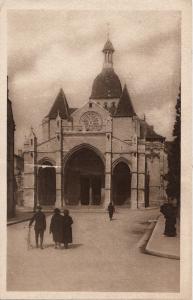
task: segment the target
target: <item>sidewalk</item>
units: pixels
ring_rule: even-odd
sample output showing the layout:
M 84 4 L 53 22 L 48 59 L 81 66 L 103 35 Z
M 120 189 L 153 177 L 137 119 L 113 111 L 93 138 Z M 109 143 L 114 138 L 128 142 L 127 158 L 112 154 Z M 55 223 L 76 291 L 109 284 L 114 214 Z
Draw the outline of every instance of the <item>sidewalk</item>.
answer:
M 16 211 L 15 217 L 11 218 L 7 220 L 7 226 L 23 222 L 30 220 L 33 215 L 33 212 L 20 211 Z
M 180 225 L 178 219 L 177 222 L 176 226 L 177 236 L 175 237 L 168 237 L 163 234 L 165 226 L 165 218 L 161 215 L 160 215 L 154 229 L 145 249 L 145 252 L 150 254 L 163 257 L 176 259 L 180 259 Z
M 16 207 L 15 216 L 13 218 L 9 218 L 7 221 L 7 226 L 28 221 L 31 219 L 34 213 L 32 208 L 28 207 L 24 207 L 18 206 Z M 46 216 L 51 214 L 53 210 L 53 209 L 51 210 L 43 210 L 43 211 L 46 215 Z

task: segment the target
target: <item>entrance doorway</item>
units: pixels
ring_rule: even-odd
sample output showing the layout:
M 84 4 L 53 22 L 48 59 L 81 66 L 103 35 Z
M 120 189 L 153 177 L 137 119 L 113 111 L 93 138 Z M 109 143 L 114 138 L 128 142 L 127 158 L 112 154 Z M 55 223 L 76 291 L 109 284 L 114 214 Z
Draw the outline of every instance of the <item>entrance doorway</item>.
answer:
M 89 197 L 90 185 L 90 181 L 89 177 L 81 176 L 80 179 L 80 200 L 82 205 L 89 205 Z
M 80 201 L 82 205 L 90 205 L 88 204 L 96 205 L 100 205 L 101 199 L 101 190 L 102 186 L 101 184 L 101 180 L 100 176 L 96 176 L 92 175 L 91 177 L 83 176 L 80 177 L 80 187 L 81 185 L 80 192 Z
M 49 161 L 45 161 L 39 169 L 38 172 L 38 196 L 39 204 L 42 205 L 47 205 L 51 206 L 55 204 L 56 198 L 56 173 L 55 169 L 51 163 Z
M 130 204 L 131 190 L 131 173 L 129 168 L 127 164 L 123 162 L 119 162 L 115 167 L 113 171 L 112 181 L 113 199 L 114 204 L 117 205 Z
M 66 204 L 73 205 L 79 205 L 77 204 L 86 205 L 100 205 L 102 200 L 102 190 L 104 187 L 104 166 L 103 162 L 99 156 L 92 150 L 85 148 L 78 150 L 72 154 L 66 165 L 64 172 L 64 196 Z

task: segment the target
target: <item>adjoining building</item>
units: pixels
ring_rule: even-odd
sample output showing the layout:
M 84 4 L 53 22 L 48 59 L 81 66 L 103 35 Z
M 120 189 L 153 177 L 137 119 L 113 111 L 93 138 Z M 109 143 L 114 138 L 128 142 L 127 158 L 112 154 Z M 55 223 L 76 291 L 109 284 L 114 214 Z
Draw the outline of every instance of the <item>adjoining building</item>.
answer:
M 18 206 L 23 206 L 23 201 L 24 203 L 23 196 L 23 178 L 24 166 L 24 162 L 23 155 L 21 150 L 18 150 L 18 155 L 14 154 L 14 168 L 15 186 L 15 201 Z
M 7 217 L 9 218 L 14 217 L 15 213 L 15 200 L 14 195 L 15 187 L 14 168 L 14 136 L 15 126 L 12 109 L 12 104 L 10 100 L 9 100 L 7 95 Z
M 24 206 L 33 207 L 39 204 L 46 206 L 85 205 L 102 206 L 106 207 L 109 202 L 113 201 L 115 205 L 121 205 L 126 207 L 137 208 L 159 205 L 165 195 L 164 180 L 166 157 L 164 150 L 165 138 L 155 132 L 152 126 L 148 125 L 146 121 L 139 118 L 136 113 L 126 85 L 122 88 L 121 82 L 113 67 L 113 58 L 114 48 L 109 38 L 103 48 L 104 58 L 104 64 L 101 72 L 94 80 L 90 97 L 87 103 L 81 108 L 70 107 L 63 90 L 60 90 L 47 116 L 43 120 L 42 125 L 43 139 L 38 138 L 32 128 L 29 137 L 25 140 L 24 149 Z

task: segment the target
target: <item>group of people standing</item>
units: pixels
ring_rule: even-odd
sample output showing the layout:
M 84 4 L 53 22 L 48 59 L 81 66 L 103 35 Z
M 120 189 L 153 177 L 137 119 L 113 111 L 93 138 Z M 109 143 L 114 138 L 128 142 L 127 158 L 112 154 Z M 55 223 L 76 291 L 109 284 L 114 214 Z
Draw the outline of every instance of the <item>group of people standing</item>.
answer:
M 72 243 L 72 228 L 71 226 L 73 223 L 72 217 L 69 214 L 69 210 L 65 209 L 62 216 L 60 209 L 56 208 L 55 207 L 54 212 L 54 213 L 51 219 L 50 227 L 49 231 L 53 236 L 53 240 L 55 243 L 55 248 L 61 248 L 61 244 L 64 244 L 64 248 L 67 249 L 69 243 Z M 34 227 L 35 233 L 36 248 L 44 249 L 43 248 L 43 243 L 44 233 L 46 229 L 46 217 L 44 213 L 42 212 L 42 208 L 43 207 L 39 206 L 37 208 L 37 212 L 35 213 L 30 221 L 29 226 L 30 228 L 32 225 L 34 221 L 35 223 Z M 111 201 L 108 206 L 109 219 L 112 221 L 113 215 L 115 211 L 115 209 Z M 39 242 L 39 237 L 40 239 L 40 245 Z
M 69 214 L 69 212 L 66 208 L 63 212 L 63 216 L 61 213 L 60 209 L 56 208 L 55 207 L 54 212 L 54 213 L 51 219 L 50 227 L 49 232 L 53 235 L 53 239 L 55 243 L 55 248 L 61 248 L 61 244 L 64 244 L 64 248 L 67 249 L 69 243 L 72 243 L 72 228 L 71 226 L 73 223 L 72 217 Z M 29 226 L 30 228 L 35 220 L 35 227 L 34 225 L 35 235 L 36 246 L 38 249 L 39 245 L 39 237 L 40 239 L 40 249 L 43 249 L 43 243 L 44 233 L 46 229 L 46 217 L 44 213 L 42 211 L 42 207 L 38 205 L 37 210 L 37 211 L 34 215 L 30 221 Z

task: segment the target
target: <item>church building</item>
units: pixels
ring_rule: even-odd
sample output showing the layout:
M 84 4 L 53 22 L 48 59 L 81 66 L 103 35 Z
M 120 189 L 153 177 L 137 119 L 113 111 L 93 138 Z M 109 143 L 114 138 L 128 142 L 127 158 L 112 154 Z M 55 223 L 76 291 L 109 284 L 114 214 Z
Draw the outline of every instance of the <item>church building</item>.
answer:
M 136 113 L 126 85 L 122 86 L 120 80 L 113 67 L 113 58 L 114 48 L 109 38 L 103 47 L 104 61 L 101 73 L 94 80 L 90 97 L 85 105 L 79 109 L 70 106 L 63 90 L 60 90 L 49 112 L 42 122 L 42 139 L 38 138 L 32 129 L 24 144 L 24 206 L 32 208 L 39 204 L 46 207 L 80 206 L 105 207 L 112 201 L 115 206 L 121 206 L 134 209 L 160 205 L 165 195 L 164 176 L 167 172 L 166 165 L 167 158 L 164 149 L 165 138 L 155 132 L 152 126 L 148 125 L 145 119 L 140 119 Z

